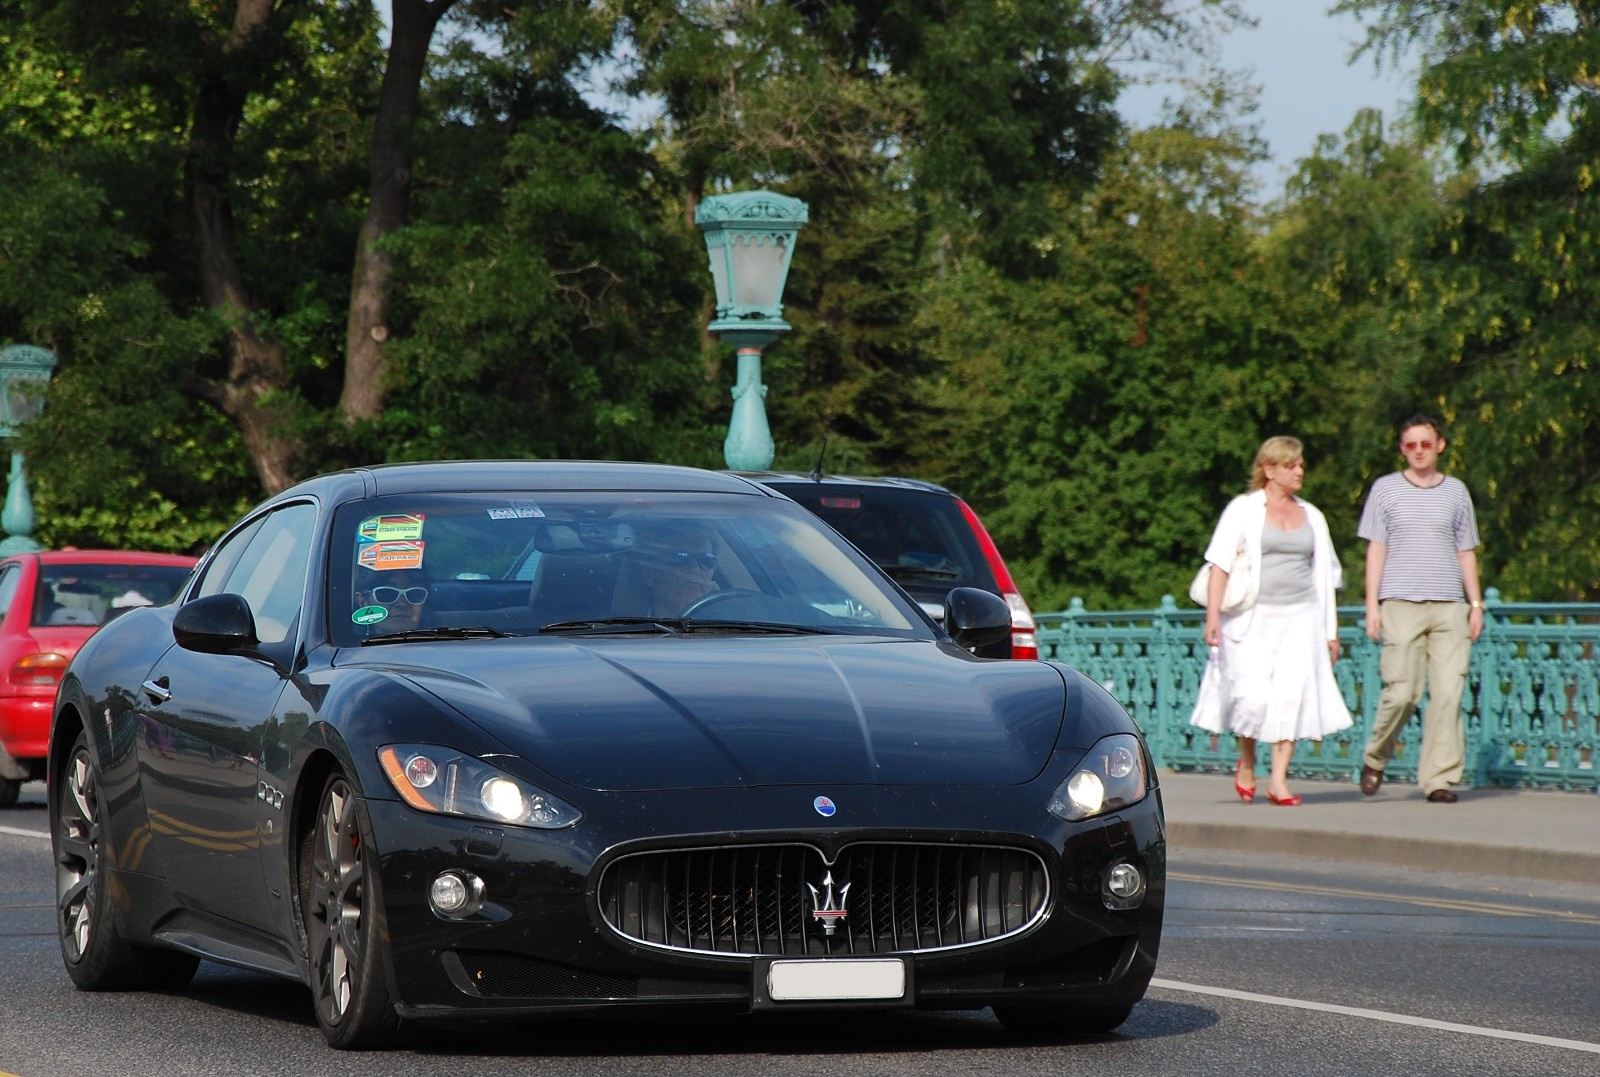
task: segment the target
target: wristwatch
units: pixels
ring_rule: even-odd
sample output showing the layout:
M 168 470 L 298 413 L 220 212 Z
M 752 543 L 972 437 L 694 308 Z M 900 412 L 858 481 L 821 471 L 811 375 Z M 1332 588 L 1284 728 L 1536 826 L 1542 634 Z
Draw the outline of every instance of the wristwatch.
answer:
M 1483 609 L 1483 602 L 1476 600 L 1472 600 L 1469 604 L 1471 608 L 1479 609 Z

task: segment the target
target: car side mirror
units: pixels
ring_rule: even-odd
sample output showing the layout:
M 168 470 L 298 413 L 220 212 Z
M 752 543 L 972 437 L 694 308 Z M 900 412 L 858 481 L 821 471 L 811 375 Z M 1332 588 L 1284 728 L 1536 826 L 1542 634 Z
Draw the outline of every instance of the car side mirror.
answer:
M 225 653 L 256 646 L 259 642 L 252 613 L 245 599 L 236 594 L 222 593 L 193 600 L 180 607 L 173 619 L 172 629 L 175 640 L 184 649 L 205 653 Z
M 956 643 L 966 649 L 971 650 L 999 642 L 1009 634 L 1012 628 L 1011 608 L 1004 599 L 988 591 L 971 587 L 959 587 L 951 590 L 945 598 L 944 626 Z

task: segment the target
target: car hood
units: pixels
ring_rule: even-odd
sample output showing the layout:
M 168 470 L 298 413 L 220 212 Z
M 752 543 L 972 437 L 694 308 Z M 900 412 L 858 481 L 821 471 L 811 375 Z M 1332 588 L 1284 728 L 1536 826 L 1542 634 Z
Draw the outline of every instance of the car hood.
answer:
M 571 785 L 595 790 L 704 789 L 803 783 L 860 783 L 956 786 L 1022 784 L 1036 777 L 1051 756 L 1063 719 L 1066 689 L 1060 672 L 1042 663 L 973 660 L 931 644 L 814 637 L 774 640 L 672 638 L 508 641 L 449 646 L 449 673 L 393 661 L 422 658 L 417 648 L 386 656 L 384 666 L 449 704 L 541 770 Z

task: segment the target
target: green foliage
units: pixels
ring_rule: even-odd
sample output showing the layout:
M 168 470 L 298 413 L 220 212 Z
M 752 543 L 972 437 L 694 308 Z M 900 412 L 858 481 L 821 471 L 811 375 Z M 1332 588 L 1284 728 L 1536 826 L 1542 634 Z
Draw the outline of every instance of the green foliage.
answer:
M 185 173 L 199 89 L 221 87 L 242 104 L 222 182 L 249 327 L 284 355 L 287 381 L 267 398 L 310 470 L 395 459 L 471 456 L 645 458 L 720 467 L 734 363 L 731 350 L 706 335 L 711 287 L 692 211 L 707 193 L 766 186 L 809 204 L 784 303 L 794 331 L 768 349 L 764 371 L 778 467 L 811 468 L 826 437 L 829 469 L 912 474 L 948 483 L 975 503 L 1037 610 L 1087 603 L 1142 608 L 1183 590 L 1211 527 L 1265 436 L 1290 432 L 1307 443 L 1309 497 L 1328 513 L 1354 602 L 1361 582 L 1355 519 L 1372 478 L 1395 467 L 1393 422 L 1417 409 L 1442 414 L 1452 441 L 1446 463 L 1478 496 L 1485 581 L 1516 598 L 1589 598 L 1600 589 L 1600 541 L 1584 529 L 1596 503 L 1600 277 L 1595 18 L 1591 4 L 1348 0 L 1338 8 L 1371 16 L 1371 48 L 1422 47 L 1416 136 L 1364 114 L 1302 162 L 1279 204 L 1259 209 L 1247 179 L 1254 138 L 1228 126 L 1244 106 L 1213 73 L 1164 128 L 1122 132 L 1112 109 L 1120 83 L 1107 58 L 1181 54 L 1239 11 L 1229 2 L 1033 0 L 595 0 L 456 0 L 423 79 L 407 224 L 390 236 L 386 412 L 359 426 L 338 419 L 354 255 L 368 206 L 370 142 L 385 58 L 368 0 L 278 5 L 259 36 L 226 49 L 237 5 L 194 1 L 108 5 L 92 0 L 0 0 L 0 341 L 42 344 L 61 359 L 45 411 L 21 435 L 44 542 L 191 550 L 260 494 L 240 431 L 217 410 L 232 338 L 200 271 Z M 620 115 L 606 115 L 581 89 L 612 76 Z
M 1591 0 L 1451 0 L 1342 0 L 1332 11 L 1376 16 L 1368 31 L 1368 47 L 1381 55 L 1397 55 L 1410 45 L 1420 52 L 1417 115 L 1425 135 L 1450 140 L 1464 166 L 1495 156 L 1519 168 L 1564 139 L 1570 130 L 1598 122 L 1596 80 L 1600 75 L 1600 16 Z
M 1368 110 L 1357 115 L 1341 142 L 1326 136 L 1290 181 L 1264 241 L 1267 276 L 1297 351 L 1305 355 L 1319 375 L 1301 388 L 1304 419 L 1294 432 L 1308 447 L 1308 488 L 1326 514 L 1346 571 L 1345 602 L 1360 602 L 1363 550 L 1354 533 L 1367 492 L 1374 478 L 1397 468 L 1395 425 L 1414 413 L 1439 411 L 1439 389 L 1424 370 L 1427 357 L 1438 352 L 1443 327 L 1416 298 L 1422 292 L 1430 237 L 1445 217 L 1447 202 L 1426 155 L 1415 144 L 1386 142 L 1381 117 Z
M 1600 447 L 1593 436 L 1600 425 L 1600 329 L 1594 318 L 1600 306 L 1600 204 L 1585 176 L 1600 159 L 1598 132 L 1588 127 L 1520 172 L 1480 188 L 1458 202 L 1430 251 L 1434 277 L 1425 298 L 1437 311 L 1448 336 L 1426 365 L 1424 374 L 1437 386 L 1455 437 L 1451 455 L 1479 498 L 1480 521 L 1489 535 L 1485 575 L 1507 595 L 1532 600 L 1584 600 L 1600 591 L 1600 540 L 1585 523 L 1600 506 Z
M 1445 418 L 1452 441 L 1448 463 L 1475 491 L 1485 542 L 1482 560 L 1485 580 L 1509 597 L 1530 600 L 1589 599 L 1600 589 L 1600 543 L 1586 525 L 1596 506 L 1594 476 L 1600 460 L 1594 441 L 1600 390 L 1593 373 L 1600 356 L 1594 313 L 1600 300 L 1600 203 L 1594 188 L 1600 172 L 1600 114 L 1596 111 L 1600 23 L 1592 3 L 1515 3 L 1510 0 L 1475 0 L 1447 5 L 1406 0 L 1350 0 L 1341 7 L 1379 14 L 1369 40 L 1379 49 L 1415 42 L 1421 49 L 1419 117 L 1426 131 L 1452 144 L 1461 162 L 1484 162 L 1489 179 L 1460 176 L 1412 259 L 1407 301 L 1396 312 L 1428 346 L 1416 353 L 1413 395 Z
M 1081 596 L 1091 605 L 1150 605 L 1162 593 L 1180 593 L 1221 508 L 1243 486 L 1249 461 L 1262 437 L 1293 428 L 1300 417 L 1297 392 L 1316 374 L 1281 340 L 1246 216 L 1242 148 L 1178 129 L 1137 134 L 1109 164 L 1095 200 L 1063 206 L 1055 237 L 1063 270 L 1053 278 L 1020 284 L 971 262 L 934 287 L 926 323 L 945 368 L 930 388 L 952 414 L 945 439 L 923 441 L 929 469 L 953 482 L 978 508 L 1036 608 L 1063 608 L 1070 597 Z

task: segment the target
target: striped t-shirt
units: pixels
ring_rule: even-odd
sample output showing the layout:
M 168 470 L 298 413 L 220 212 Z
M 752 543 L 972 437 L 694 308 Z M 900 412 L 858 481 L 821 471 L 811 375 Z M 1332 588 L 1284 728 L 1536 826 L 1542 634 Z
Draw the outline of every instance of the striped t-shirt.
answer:
M 1380 600 L 1431 601 L 1461 601 L 1465 597 L 1458 552 L 1475 549 L 1479 542 L 1474 509 L 1470 494 L 1462 481 L 1446 476 L 1435 486 L 1423 489 L 1398 472 L 1381 477 L 1373 483 L 1357 530 L 1360 538 L 1387 546 L 1378 596 Z

